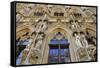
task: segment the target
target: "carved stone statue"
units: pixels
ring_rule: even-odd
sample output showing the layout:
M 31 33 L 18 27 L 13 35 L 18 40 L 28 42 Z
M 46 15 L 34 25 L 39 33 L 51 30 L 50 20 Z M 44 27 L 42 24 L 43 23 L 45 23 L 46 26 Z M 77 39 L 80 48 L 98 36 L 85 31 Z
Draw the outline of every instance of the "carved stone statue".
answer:
M 76 33 L 75 35 L 75 39 L 76 45 L 78 49 L 83 47 L 82 46 L 82 45 L 80 41 L 80 35 L 79 37 Z
M 47 27 L 47 23 L 45 22 L 43 22 L 41 26 L 41 31 L 44 32 L 46 31 Z
M 43 41 L 41 40 L 37 40 L 35 47 L 37 49 L 41 49 L 41 48 Z
M 80 27 L 78 23 L 79 22 L 75 22 L 76 30 L 78 32 L 80 32 Z
M 86 39 L 84 34 L 81 34 L 80 36 L 80 40 L 83 46 L 87 48 L 88 48 L 88 43 Z
M 75 32 L 76 30 L 74 23 L 72 23 L 71 26 L 72 31 Z
M 36 25 L 36 31 L 38 34 L 41 30 L 41 27 L 42 21 L 38 21 L 40 22 Z

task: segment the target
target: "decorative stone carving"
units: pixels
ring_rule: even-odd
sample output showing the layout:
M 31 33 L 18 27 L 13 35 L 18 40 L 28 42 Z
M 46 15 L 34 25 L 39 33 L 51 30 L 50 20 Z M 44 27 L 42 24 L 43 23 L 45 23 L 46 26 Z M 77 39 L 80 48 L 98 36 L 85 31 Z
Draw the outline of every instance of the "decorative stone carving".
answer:
M 16 22 L 19 22 L 22 17 L 20 14 L 17 14 L 16 17 Z
M 35 48 L 33 48 L 29 57 L 29 63 L 32 64 L 38 64 L 38 60 L 40 59 L 41 55 L 41 53 L 39 49 Z
M 79 22 L 74 21 L 76 22 L 72 21 L 71 24 L 71 28 L 73 32 L 80 32 L 80 27 L 78 23 Z
M 82 45 L 80 41 L 80 36 L 79 36 L 75 34 L 75 40 L 77 48 L 77 49 L 82 48 Z
M 41 32 L 45 32 L 47 28 L 47 23 L 45 22 L 43 22 L 41 26 Z
M 43 41 L 41 40 L 37 40 L 35 47 L 37 49 L 41 49 L 41 48 Z
M 85 48 L 82 48 L 78 49 L 78 52 L 80 59 L 85 59 L 83 58 L 87 59 L 88 59 L 88 58 Z
M 88 47 L 88 43 L 86 39 L 84 34 L 81 34 L 80 36 L 80 40 L 82 44 L 82 46 L 86 47 L 87 49 Z
M 72 31 L 75 32 L 76 30 L 76 25 L 75 27 L 74 23 L 72 23 L 71 26 Z
M 67 7 L 63 6 L 59 7 L 55 6 L 55 7 L 51 5 L 51 6 L 46 5 L 42 6 L 36 5 L 31 6 L 33 7 L 26 7 L 28 6 L 21 8 L 23 9 L 17 10 L 19 13 L 20 14 L 16 14 L 16 19 L 18 23 L 17 23 L 20 28 L 18 27 L 16 31 L 19 34 L 15 37 L 20 37 L 22 38 L 23 33 L 28 32 L 30 33 L 25 35 L 25 36 L 30 37 L 30 36 L 32 37 L 32 41 L 31 39 L 30 42 L 31 44 L 31 40 L 33 44 L 30 46 L 27 48 L 27 46 L 23 52 L 23 56 L 21 57 L 23 57 L 20 63 L 21 64 L 37 64 L 43 60 L 44 60 L 44 59 L 45 54 L 44 54 L 47 49 L 43 48 L 43 50 L 40 48 L 43 46 L 43 42 L 46 46 L 44 47 L 47 47 L 46 43 L 49 43 L 47 42 L 48 40 L 49 39 L 48 37 L 46 42 L 46 40 L 44 40 L 44 34 L 46 38 L 49 35 L 45 35 L 50 33 L 49 32 L 47 29 L 52 29 L 50 30 L 51 32 L 56 25 L 58 29 L 59 27 L 60 29 L 60 25 L 64 28 L 67 33 L 68 30 L 68 35 L 65 33 L 63 34 L 66 34 L 66 38 L 67 36 L 72 39 L 70 41 L 71 44 L 69 48 L 70 48 L 71 60 L 70 62 L 75 60 L 72 59 L 75 58 L 77 62 L 78 60 L 82 61 L 87 60 L 90 55 L 91 59 L 92 58 L 91 60 L 95 60 L 96 58 L 96 47 L 94 46 L 89 46 L 88 42 L 85 38 L 85 35 L 79 35 L 78 33 L 82 30 L 83 31 L 85 32 L 86 30 L 84 29 L 89 28 L 90 30 L 94 29 L 94 31 L 96 31 L 95 26 L 96 28 L 96 24 L 90 24 L 89 21 L 90 20 L 92 19 L 95 20 L 95 18 L 94 16 L 88 18 L 88 15 L 91 16 L 90 12 L 89 14 L 89 10 L 88 8 L 88 12 L 87 14 L 87 10 L 82 12 L 81 7 L 76 8 L 72 6 L 65 6 Z M 75 39 L 73 39 L 71 35 L 69 35 L 70 34 L 72 34 L 69 32 L 79 32 L 76 34 L 75 35 Z M 94 26 L 94 27 L 88 27 L 87 24 L 87 23 Z M 93 39 L 93 41 L 95 44 L 96 46 L 96 39 Z M 67 27 L 71 26 L 71 31 L 69 28 L 67 31 Z M 93 33 L 89 31 L 90 34 L 96 33 L 96 32 L 93 32 Z M 27 56 L 28 54 L 28 58 L 27 61 L 25 61 Z M 65 58 L 67 62 L 69 58 Z M 70 25 L 69 20 L 71 20 L 71 24 Z M 30 47 L 33 45 L 35 45 L 32 48 Z M 61 38 L 61 36 L 56 37 L 59 38 Z M 42 57 L 41 55 L 41 51 L 43 55 Z M 39 60 L 40 58 L 44 58 L 43 59 Z M 92 35 L 95 36 L 96 36 L 96 34 Z M 20 33 L 17 31 L 21 31 Z M 47 59 L 46 57 L 46 60 L 48 63 Z M 97 21 L 94 21 L 94 22 L 95 23 Z M 78 15 L 77 13 L 75 12 L 78 12 Z M 43 15 L 41 14 L 42 12 L 43 14 Z M 81 25 L 81 26 L 79 25 L 80 23 Z M 88 39 L 91 40 L 91 39 L 92 38 Z M 29 29 L 24 29 L 27 28 Z M 24 32 L 22 31 L 25 30 Z M 62 29 L 61 31 L 63 32 Z M 80 11 L 81 9 L 81 13 Z M 36 11 L 36 15 L 35 13 Z M 55 13 L 56 11 L 56 15 Z M 74 13 L 75 13 L 76 13 L 75 15 Z M 74 15 L 73 17 L 73 13 Z M 81 19 L 81 23 L 80 21 Z M 30 51 L 30 55 L 29 53 Z M 88 53 L 89 55 L 88 57 Z M 79 60 L 78 58 L 79 56 Z M 48 21 L 45 21 L 46 20 Z M 46 32 L 48 33 L 45 33 Z M 31 32 L 31 35 L 30 34 Z
M 42 40 L 44 36 L 44 34 L 39 34 L 37 38 L 37 40 Z
M 89 48 L 87 49 L 89 54 L 92 59 L 92 60 L 96 60 L 96 55 L 97 57 L 96 52 L 96 46 L 90 45 L 92 46 L 87 47 Z

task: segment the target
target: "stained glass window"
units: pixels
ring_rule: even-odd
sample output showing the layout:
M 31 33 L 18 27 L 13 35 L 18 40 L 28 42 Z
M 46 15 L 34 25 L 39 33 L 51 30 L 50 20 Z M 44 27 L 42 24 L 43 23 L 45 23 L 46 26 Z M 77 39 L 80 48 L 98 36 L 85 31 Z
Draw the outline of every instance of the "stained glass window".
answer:
M 57 35 L 59 35 L 60 38 L 60 35 L 62 36 L 62 34 L 57 34 L 56 35 L 56 37 L 54 37 L 54 38 L 50 40 L 49 47 L 50 47 L 49 56 L 49 63 L 60 63 L 69 62 L 70 58 L 69 49 L 69 44 L 68 40 L 63 37 L 59 39 L 59 38 L 57 40 L 57 37 L 56 39 Z

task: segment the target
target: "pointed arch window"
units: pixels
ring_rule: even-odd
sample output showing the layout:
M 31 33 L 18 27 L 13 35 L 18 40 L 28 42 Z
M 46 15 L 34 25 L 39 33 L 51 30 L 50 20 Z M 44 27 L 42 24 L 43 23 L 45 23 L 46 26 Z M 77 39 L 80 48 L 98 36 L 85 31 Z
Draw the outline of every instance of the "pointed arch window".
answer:
M 49 47 L 50 48 L 49 55 L 49 61 L 47 62 L 52 63 L 61 63 L 70 62 L 70 58 L 69 47 L 69 43 L 67 39 L 59 32 L 58 32 L 54 38 L 50 40 Z

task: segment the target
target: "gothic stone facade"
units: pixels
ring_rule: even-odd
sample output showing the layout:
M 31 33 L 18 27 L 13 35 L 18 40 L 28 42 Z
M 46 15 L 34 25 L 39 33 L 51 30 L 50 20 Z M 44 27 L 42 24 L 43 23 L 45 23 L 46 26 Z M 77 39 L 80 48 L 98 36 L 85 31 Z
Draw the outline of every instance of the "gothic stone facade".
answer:
M 94 7 L 89 7 L 73 6 L 55 5 L 51 5 L 35 4 L 31 4 L 17 3 L 16 8 L 16 64 L 19 65 L 39 64 L 58 63 L 74 62 L 89 61 L 96 61 L 96 37 L 96 8 Z

